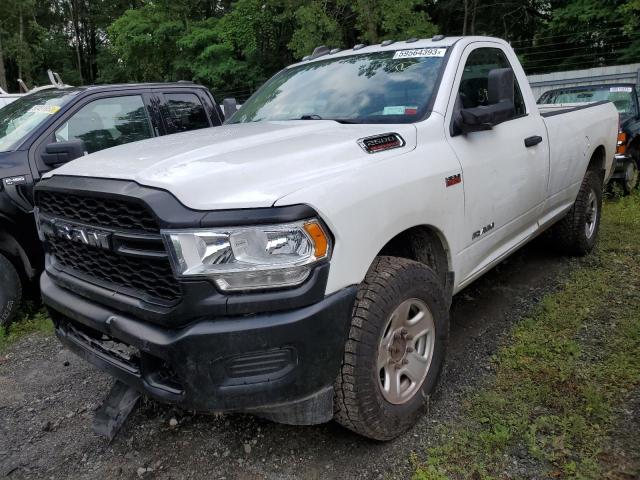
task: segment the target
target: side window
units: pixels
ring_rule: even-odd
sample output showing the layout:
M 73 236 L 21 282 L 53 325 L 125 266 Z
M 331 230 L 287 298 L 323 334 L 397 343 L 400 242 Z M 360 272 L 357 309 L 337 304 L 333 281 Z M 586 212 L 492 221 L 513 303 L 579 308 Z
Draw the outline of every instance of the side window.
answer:
M 462 76 L 460 84 L 459 95 L 463 108 L 471 108 L 480 106 L 484 106 L 488 104 L 488 76 L 490 71 L 494 69 L 505 68 L 512 68 L 503 51 L 497 48 L 479 48 L 471 52 L 467 59 Z M 515 102 L 516 116 L 522 115 L 526 114 L 526 106 L 516 78 L 515 85 Z
M 168 93 L 164 94 L 166 109 L 167 121 L 173 133 L 181 132 L 210 127 L 208 119 L 204 108 L 199 98 L 195 94 L 189 93 Z
M 91 153 L 112 147 L 153 137 L 147 112 L 141 96 L 136 95 L 98 99 L 83 107 L 55 131 L 55 138 L 57 142 L 76 140 L 84 140 L 87 152 Z

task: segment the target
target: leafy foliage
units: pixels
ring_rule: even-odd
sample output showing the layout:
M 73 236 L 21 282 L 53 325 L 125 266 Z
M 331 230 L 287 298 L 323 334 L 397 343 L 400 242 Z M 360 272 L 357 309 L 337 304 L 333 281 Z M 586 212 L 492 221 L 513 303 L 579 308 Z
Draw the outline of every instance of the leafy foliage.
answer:
M 468 394 L 454 428 L 441 429 L 427 453 L 428 458 L 424 464 L 417 464 L 415 480 L 514 478 L 638 478 L 634 465 L 612 450 L 610 437 L 615 435 L 616 417 L 628 394 L 640 386 L 640 270 L 637 261 L 640 248 L 634 240 L 640 233 L 640 192 L 616 201 L 607 201 L 603 213 L 601 237 L 596 255 L 583 260 L 568 276 L 557 292 L 545 297 L 536 311 L 515 327 L 509 338 L 494 358 L 495 375 L 480 388 Z M 533 476 L 516 469 L 527 465 L 536 472 Z
M 530 73 L 640 61 L 640 0 L 507 0 L 497 3 L 474 0 L 115 0 L 4 0 L 0 22 L 0 87 L 17 91 L 17 79 L 22 78 L 30 86 L 47 83 L 46 69 L 50 68 L 59 72 L 67 83 L 195 80 L 215 89 L 219 97 L 229 94 L 244 99 L 266 79 L 285 66 L 310 54 L 317 45 L 346 48 L 358 43 L 375 43 L 388 39 L 425 38 L 439 32 L 451 35 L 466 34 L 494 35 L 510 40 Z

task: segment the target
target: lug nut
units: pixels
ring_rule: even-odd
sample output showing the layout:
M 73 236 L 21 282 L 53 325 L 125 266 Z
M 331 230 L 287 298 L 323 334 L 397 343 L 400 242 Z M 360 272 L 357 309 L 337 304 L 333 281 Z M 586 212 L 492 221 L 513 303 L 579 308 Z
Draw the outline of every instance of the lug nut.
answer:
M 408 346 L 406 350 L 409 354 L 410 353 L 414 351 L 414 348 L 410 346 Z
M 406 340 L 413 340 L 414 337 L 411 335 L 406 335 Z
M 408 334 L 408 330 L 406 328 L 402 328 L 401 331 L 400 330 L 402 336 L 406 336 Z
M 405 358 L 402 360 L 402 364 L 405 365 L 409 363 L 408 359 Z

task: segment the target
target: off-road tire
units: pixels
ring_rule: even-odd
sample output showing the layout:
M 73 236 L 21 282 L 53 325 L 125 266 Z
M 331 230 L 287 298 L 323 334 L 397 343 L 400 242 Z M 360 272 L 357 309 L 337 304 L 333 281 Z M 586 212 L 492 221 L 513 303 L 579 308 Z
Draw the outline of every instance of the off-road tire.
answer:
M 639 178 L 638 166 L 632 158 L 625 167 L 625 176 L 623 180 L 621 180 L 621 184 L 625 195 L 630 195 L 634 190 L 637 187 Z
M 585 176 L 574 204 L 565 217 L 556 224 L 552 229 L 552 235 L 554 240 L 561 251 L 569 255 L 578 256 L 584 256 L 592 251 L 596 243 L 599 230 L 602 208 L 602 178 L 596 171 L 588 170 Z M 585 227 L 587 220 L 589 205 L 589 198 L 591 191 L 595 194 L 597 205 L 597 209 L 595 221 L 595 228 L 591 236 L 587 235 Z
M 442 282 L 433 270 L 421 263 L 402 258 L 381 256 L 376 259 L 359 288 L 353 310 L 352 321 L 340 373 L 335 384 L 335 420 L 347 428 L 363 436 L 382 441 L 393 439 L 411 427 L 427 411 L 430 397 L 436 386 L 444 363 L 449 333 L 449 315 Z M 379 384 L 377 364 L 378 346 L 392 312 L 404 301 L 414 297 L 426 303 L 433 317 L 435 328 L 435 343 L 430 367 L 422 385 L 411 399 L 401 405 L 389 403 L 383 396 Z
M 22 295 L 22 288 L 20 276 L 11 262 L 4 255 L 0 254 L 0 329 L 8 326 L 13 319 L 17 310 L 19 307 Z

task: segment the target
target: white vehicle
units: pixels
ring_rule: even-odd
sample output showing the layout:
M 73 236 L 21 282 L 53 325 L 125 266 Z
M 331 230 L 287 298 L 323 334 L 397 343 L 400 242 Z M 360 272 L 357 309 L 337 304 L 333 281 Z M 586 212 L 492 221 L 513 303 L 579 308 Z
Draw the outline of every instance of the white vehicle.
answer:
M 599 228 L 603 182 L 611 174 L 619 117 L 611 102 L 540 115 L 517 56 L 505 41 L 485 37 L 435 38 L 337 50 L 318 48 L 313 56 L 276 74 L 223 126 L 108 149 L 72 162 L 46 175 L 36 188 L 40 234 L 47 252 L 47 266 L 40 285 L 60 339 L 71 349 L 126 384 L 154 398 L 195 410 L 252 412 L 288 424 L 316 424 L 333 419 L 364 436 L 384 440 L 400 435 L 424 413 L 444 362 L 449 328 L 448 312 L 452 296 L 552 225 L 560 248 L 581 256 L 593 249 Z
M 29 94 L 49 89 L 69 87 L 70 86 L 63 83 L 59 74 L 50 70 L 47 70 L 48 76 L 51 83 L 40 87 L 35 87 L 30 90 L 22 79 L 17 79 L 22 93 L 7 93 L 0 87 L 0 108 L 11 103 L 19 98 Z
M 24 94 L 10 94 L 5 91 L 1 88 L 0 89 L 0 108 L 14 101 L 18 98 L 22 96 Z

